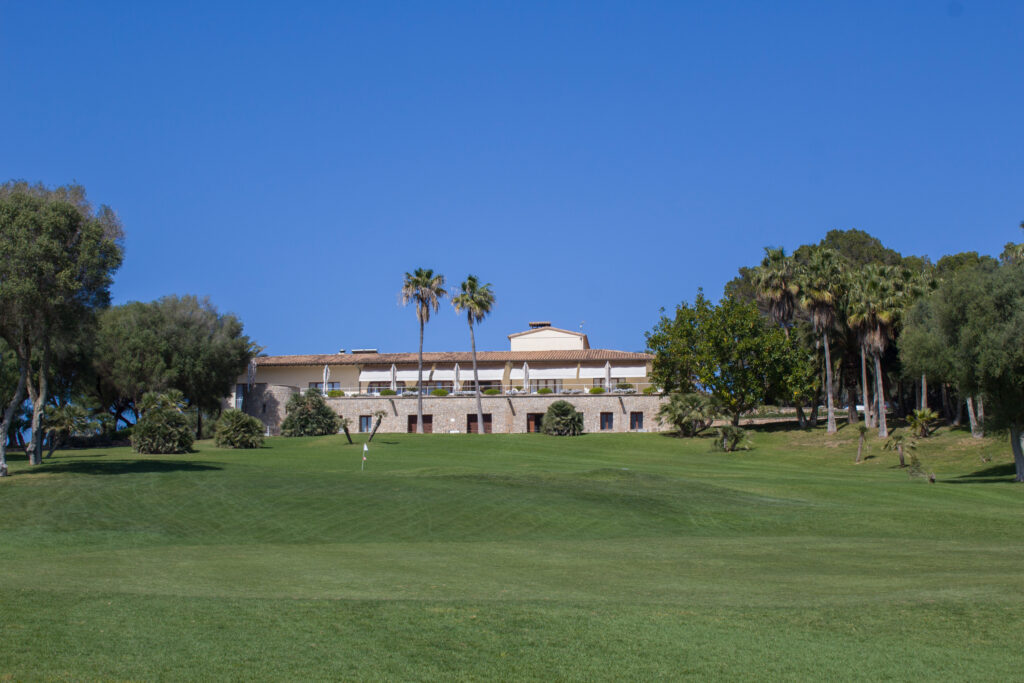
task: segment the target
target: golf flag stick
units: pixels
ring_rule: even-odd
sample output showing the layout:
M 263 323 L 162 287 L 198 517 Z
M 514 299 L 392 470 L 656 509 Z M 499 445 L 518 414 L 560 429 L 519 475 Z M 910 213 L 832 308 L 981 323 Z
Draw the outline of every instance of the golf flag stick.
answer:
M 364 443 L 363 448 L 363 453 L 361 467 L 361 471 L 365 469 L 365 463 L 367 459 L 366 454 L 368 451 L 368 444 Z

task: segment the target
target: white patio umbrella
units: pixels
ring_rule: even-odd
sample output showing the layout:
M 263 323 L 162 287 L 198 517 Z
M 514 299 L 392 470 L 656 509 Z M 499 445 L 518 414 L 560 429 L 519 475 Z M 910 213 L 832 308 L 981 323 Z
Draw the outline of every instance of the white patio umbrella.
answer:
M 330 371 L 329 366 L 325 363 L 323 371 L 323 383 L 322 392 L 325 396 L 327 395 L 329 376 L 330 378 Z
M 454 391 L 461 391 L 460 370 L 460 366 L 457 362 L 454 367 Z
M 397 381 L 396 376 L 397 372 L 395 364 L 392 364 L 390 370 L 390 391 L 397 391 Z
M 529 392 L 529 366 L 527 362 L 524 362 L 523 367 L 523 387 L 526 392 Z
M 610 390 L 611 386 L 611 370 L 610 361 L 606 361 L 605 370 L 605 388 Z

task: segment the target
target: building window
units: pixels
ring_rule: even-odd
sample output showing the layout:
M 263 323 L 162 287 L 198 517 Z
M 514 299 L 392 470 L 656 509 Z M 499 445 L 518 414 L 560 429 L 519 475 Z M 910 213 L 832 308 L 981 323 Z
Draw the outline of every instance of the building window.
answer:
M 544 413 L 528 413 L 526 416 L 527 433 L 536 433 L 541 431 L 542 427 L 542 420 L 544 416 Z
M 630 412 L 630 429 L 640 431 L 638 430 L 643 430 L 644 427 L 643 412 Z
M 236 387 L 234 401 L 234 405 L 235 409 L 244 411 L 244 399 L 245 395 L 246 385 L 242 384 L 237 384 Z
M 416 433 L 417 421 L 417 415 L 412 414 L 407 417 L 407 433 Z M 423 433 L 432 433 L 432 414 L 423 414 Z
M 483 421 L 484 429 L 481 431 L 478 427 L 476 413 L 467 414 L 467 423 L 466 433 L 492 433 L 492 414 L 488 413 L 483 413 Z
M 530 380 L 530 388 L 532 393 L 537 393 L 538 390 L 542 388 L 549 388 L 555 393 L 560 393 L 562 386 L 562 380 L 558 379 L 542 379 L 538 380 Z
M 360 415 L 359 420 L 359 432 L 364 433 L 372 431 L 372 423 L 373 419 L 371 415 Z
M 309 382 L 308 387 L 311 390 L 318 390 L 321 394 L 326 395 L 326 392 L 340 390 L 340 382 L 328 382 L 326 391 L 324 389 L 324 382 Z
M 391 390 L 391 381 L 375 381 L 369 383 L 367 389 L 367 393 L 373 395 L 379 395 L 382 390 Z M 396 382 L 396 393 L 401 393 L 404 386 L 404 382 Z
M 600 415 L 600 430 L 614 430 L 614 414 L 611 412 L 601 412 Z

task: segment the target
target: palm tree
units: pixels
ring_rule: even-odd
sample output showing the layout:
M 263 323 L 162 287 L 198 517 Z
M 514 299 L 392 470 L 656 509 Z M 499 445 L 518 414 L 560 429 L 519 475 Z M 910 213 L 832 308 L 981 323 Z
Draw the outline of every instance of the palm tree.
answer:
M 400 294 L 402 306 L 415 301 L 416 312 L 419 323 L 418 377 L 417 390 L 417 434 L 423 434 L 423 411 L 422 407 L 423 385 L 422 371 L 423 367 L 423 348 L 424 326 L 429 321 L 431 310 L 435 312 L 439 311 L 439 302 L 447 293 L 443 287 L 444 283 L 444 276 L 440 274 L 435 275 L 432 269 L 417 268 L 412 274 L 406 272 Z
M 759 297 L 767 304 L 770 317 L 774 322 L 782 327 L 788 340 L 790 326 L 794 313 L 799 290 L 795 278 L 795 265 L 792 257 L 787 256 L 784 249 L 765 247 L 765 256 L 760 267 L 754 269 L 753 282 Z
M 825 356 L 827 408 L 827 433 L 833 433 L 837 431 L 834 412 L 833 393 L 833 379 L 829 333 L 835 323 L 837 301 L 840 297 L 842 278 L 842 263 L 839 253 L 829 248 L 817 248 L 812 252 L 809 263 L 803 273 L 803 283 L 801 287 L 800 304 L 809 312 L 815 332 L 822 335 Z
M 479 433 L 484 433 L 481 392 L 479 382 L 478 375 L 474 328 L 474 322 L 480 323 L 491 311 L 495 303 L 495 297 L 490 283 L 480 284 L 477 277 L 470 274 L 461 284 L 461 293 L 451 299 L 457 313 L 466 310 L 471 338 L 471 346 L 474 380 L 477 408 L 477 428 Z
M 898 324 L 909 290 L 910 277 L 908 273 L 896 267 L 871 264 L 864 268 L 861 286 L 857 296 L 852 300 L 849 312 L 849 323 L 862 332 L 862 347 L 872 353 L 875 367 L 877 411 L 880 438 L 887 438 L 888 434 L 885 414 L 884 391 L 881 358 Z

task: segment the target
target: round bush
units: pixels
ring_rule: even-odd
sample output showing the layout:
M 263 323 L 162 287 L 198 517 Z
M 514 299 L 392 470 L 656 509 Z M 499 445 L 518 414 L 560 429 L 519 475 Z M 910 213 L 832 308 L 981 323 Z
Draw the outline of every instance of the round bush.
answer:
M 293 394 L 286 405 L 286 417 L 281 426 L 281 432 L 283 436 L 318 436 L 336 434 L 340 426 L 338 416 L 326 404 L 324 397 L 318 391 L 310 391 L 305 394 Z
M 393 390 L 389 389 L 382 389 L 379 393 L 380 396 L 395 396 L 397 392 Z
M 601 394 L 605 393 L 605 391 L 604 387 L 598 386 L 594 386 L 596 387 L 592 387 L 589 391 L 590 394 Z
M 626 382 L 620 382 L 616 384 L 616 388 L 626 390 L 630 389 L 634 389 L 634 385 L 630 383 Z
M 217 447 L 228 448 L 258 448 L 263 445 L 264 431 L 262 423 L 257 419 L 247 415 L 240 410 L 230 409 L 223 413 L 217 423 L 214 440 Z
M 329 398 L 333 398 L 344 397 L 345 393 L 341 390 L 330 390 L 326 393 Z
M 537 390 L 536 394 L 545 394 L 543 395 L 552 394 L 553 390 L 549 387 L 542 387 Z
M 500 389 L 495 388 L 491 388 L 485 389 L 482 393 L 486 395 L 498 395 L 502 392 L 501 391 Z
M 438 388 L 431 391 L 431 395 L 441 397 L 450 395 L 446 389 Z
M 140 418 L 132 430 L 130 441 L 134 451 L 145 454 L 177 454 L 189 452 L 193 444 L 193 434 L 188 418 L 184 413 L 185 403 L 180 391 L 171 391 L 164 394 L 150 392 L 144 395 L 140 403 Z
M 571 404 L 566 401 L 559 400 L 552 403 L 548 408 L 542 420 L 542 431 L 546 434 L 560 436 L 576 436 L 583 433 L 583 416 Z

